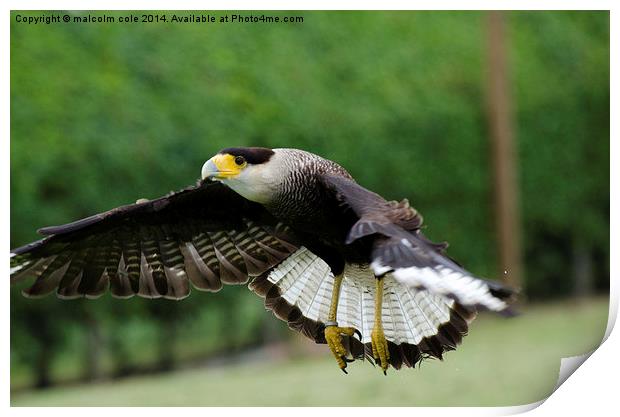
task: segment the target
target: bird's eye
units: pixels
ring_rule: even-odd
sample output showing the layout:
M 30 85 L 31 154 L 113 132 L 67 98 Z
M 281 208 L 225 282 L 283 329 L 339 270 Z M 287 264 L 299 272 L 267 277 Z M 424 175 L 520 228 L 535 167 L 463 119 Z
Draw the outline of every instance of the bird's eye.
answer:
M 234 160 L 236 164 L 240 166 L 244 164 L 245 164 L 246 160 L 245 159 L 243 156 L 236 156 Z

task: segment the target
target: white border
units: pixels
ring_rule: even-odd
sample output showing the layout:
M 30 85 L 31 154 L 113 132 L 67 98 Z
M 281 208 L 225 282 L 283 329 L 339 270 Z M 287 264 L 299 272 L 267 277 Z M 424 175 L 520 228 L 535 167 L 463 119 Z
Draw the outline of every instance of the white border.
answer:
M 315 10 L 403 10 L 407 9 L 428 10 L 465 10 L 488 9 L 513 10 L 611 10 L 611 69 L 618 68 L 617 36 L 618 32 L 617 1 L 536 0 L 480 1 L 443 1 L 411 2 L 388 0 L 372 3 L 365 1 L 346 2 L 333 0 L 299 1 L 292 5 L 290 1 L 267 1 L 257 2 L 233 0 L 204 2 L 185 0 L 170 2 L 158 0 L 126 0 L 119 5 L 103 1 L 76 1 L 8 0 L 1 3 L 5 12 L 0 22 L 0 31 L 3 43 L 1 64 L 2 80 L 0 85 L 2 100 L 0 116 L 0 125 L 4 133 L 3 148 L 0 154 L 2 161 L 2 190 L 5 197 L 10 195 L 9 178 L 9 141 L 10 133 L 9 120 L 10 98 L 10 36 L 9 13 L 11 9 L 34 10 L 58 9 L 63 10 L 113 10 L 117 9 L 156 10 L 188 9 L 193 10 Z M 487 416 L 516 414 L 537 408 L 530 413 L 541 416 L 554 415 L 561 413 L 582 413 L 608 415 L 605 411 L 616 409 L 619 340 L 618 331 L 611 332 L 618 312 L 618 258 L 611 257 L 611 284 L 610 317 L 606 335 L 610 338 L 541 406 L 536 408 L 540 403 L 515 407 L 419 408 L 410 411 L 419 415 L 430 416 L 442 415 Z M 207 411 L 200 408 L 184 408 L 173 411 L 202 416 L 206 412 L 225 414 L 242 412 L 265 413 L 280 415 L 316 413 L 316 410 L 279 408 L 250 410 L 229 408 Z M 10 345 L 6 336 L 2 347 L 3 366 L 2 379 L 2 397 L 4 406 L 8 408 L 10 400 L 9 393 Z M 1 206 L 3 222 L 0 229 L 5 237 L 1 250 L 3 254 L 9 254 L 9 198 L 3 198 Z M 5 286 L 4 297 L 4 313 L 1 319 L 3 335 L 9 335 L 9 292 Z M 618 132 L 617 123 L 612 115 L 611 126 L 611 160 L 618 157 Z M 611 216 L 610 253 L 619 253 L 617 241 L 618 231 L 617 217 Z M 617 107 L 618 85 L 611 70 L 611 116 Z M 44 411 L 53 415 L 76 415 L 85 411 L 79 408 L 57 408 Z M 133 408 L 116 408 L 114 413 L 131 414 L 143 411 L 156 414 L 170 413 L 168 409 L 137 410 Z M 618 167 L 611 163 L 611 195 L 618 195 Z M 379 410 L 375 409 L 355 410 L 356 413 L 391 413 L 400 411 L 386 408 Z M 43 411 L 23 408 L 13 408 L 7 411 L 17 415 Z M 611 214 L 620 212 L 617 200 L 611 199 Z M 107 409 L 89 408 L 88 413 L 101 414 L 108 413 Z M 341 413 L 345 410 L 337 409 L 332 411 Z M 4 279 L 8 287 L 8 278 Z

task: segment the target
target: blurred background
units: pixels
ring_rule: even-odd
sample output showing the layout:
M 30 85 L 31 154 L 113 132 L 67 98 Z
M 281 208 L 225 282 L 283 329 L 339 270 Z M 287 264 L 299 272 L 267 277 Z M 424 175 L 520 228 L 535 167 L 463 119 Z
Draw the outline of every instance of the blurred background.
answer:
M 36 228 L 67 222 L 143 198 L 153 198 L 196 182 L 203 162 L 224 146 L 299 147 L 343 164 L 361 184 L 392 200 L 407 197 L 424 216 L 427 236 L 450 242 L 449 254 L 478 275 L 501 279 L 522 289 L 521 316 L 510 320 L 482 314 L 458 351 L 448 353 L 444 362 L 425 361 L 420 369 L 389 372 L 387 378 L 367 363 L 352 363 L 348 377 L 341 374 L 326 348 L 302 338 L 264 310 L 262 300 L 243 287 L 226 287 L 218 295 L 197 292 L 183 301 L 111 299 L 61 301 L 52 296 L 36 300 L 22 298 L 19 285 L 11 288 L 11 396 L 13 405 L 515 405 L 540 400 L 554 390 L 560 358 L 584 353 L 599 345 L 606 325 L 609 278 L 609 12 L 267 12 L 273 16 L 302 16 L 303 22 L 291 24 L 174 24 L 170 23 L 29 25 L 16 22 L 16 15 L 37 16 L 42 12 L 11 12 L 11 248 L 37 239 Z M 104 12 L 108 16 L 128 15 L 132 12 Z M 210 12 L 217 17 L 232 13 Z

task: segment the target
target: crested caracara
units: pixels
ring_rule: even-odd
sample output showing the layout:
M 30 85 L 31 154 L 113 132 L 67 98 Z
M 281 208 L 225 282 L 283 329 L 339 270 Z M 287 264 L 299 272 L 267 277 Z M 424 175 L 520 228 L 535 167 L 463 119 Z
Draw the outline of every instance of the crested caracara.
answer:
M 342 166 L 311 153 L 295 149 L 225 148 L 202 166 L 202 180 L 196 185 L 154 200 L 143 200 L 64 225 L 40 229 L 45 238 L 11 251 L 11 281 L 34 277 L 34 283 L 23 293 L 31 298 L 55 291 L 59 298 L 100 297 L 108 288 L 113 296 L 179 299 L 189 296 L 191 286 L 198 290 L 216 292 L 225 284 L 249 284 L 250 289 L 265 298 L 265 306 L 294 329 L 318 343 L 327 343 L 343 372 L 350 360 L 372 358 L 385 372 L 389 365 L 395 368 L 412 367 L 424 357 L 442 358 L 443 353 L 458 346 L 478 308 L 508 313 L 513 291 L 499 283 L 475 277 L 444 254 L 447 245 L 430 242 L 421 232 L 422 216 L 405 201 L 389 201 L 357 184 Z

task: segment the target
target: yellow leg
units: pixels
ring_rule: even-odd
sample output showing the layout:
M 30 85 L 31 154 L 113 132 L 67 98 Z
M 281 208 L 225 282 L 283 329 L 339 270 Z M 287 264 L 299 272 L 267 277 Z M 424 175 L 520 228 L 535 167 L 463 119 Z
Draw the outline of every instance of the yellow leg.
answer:
M 385 375 L 389 364 L 389 355 L 388 344 L 384 334 L 382 323 L 382 311 L 383 289 L 383 278 L 377 278 L 376 281 L 375 308 L 375 317 L 374 326 L 371 335 L 371 341 L 373 356 L 376 362 L 382 369 Z
M 327 343 L 338 364 L 339 368 L 346 374 L 347 363 L 354 361 L 346 357 L 347 352 L 342 343 L 342 335 L 351 336 L 357 334 L 361 341 L 361 334 L 357 329 L 350 327 L 339 327 L 336 320 L 337 316 L 337 310 L 341 284 L 342 283 L 343 275 L 342 274 L 334 277 L 334 283 L 328 319 L 325 325 L 324 335 Z

